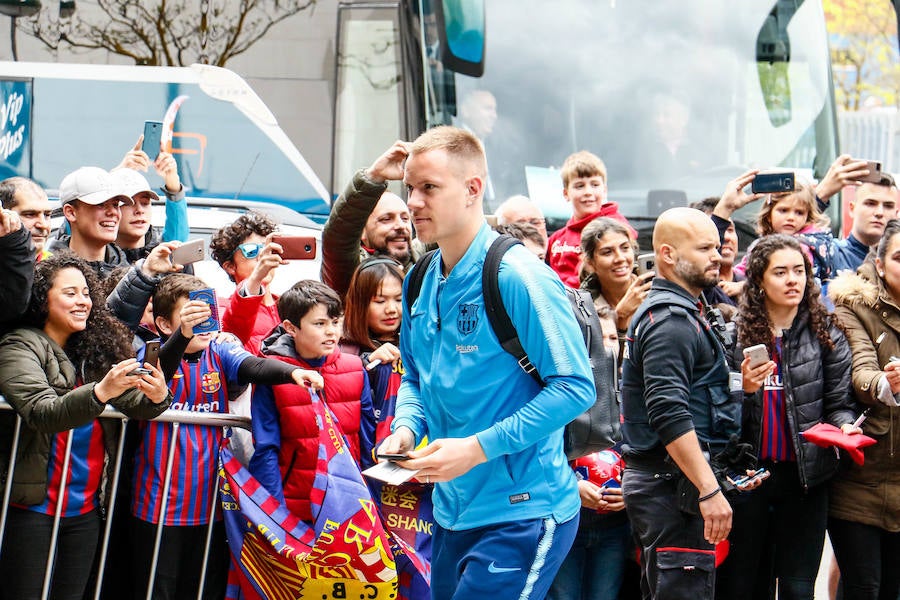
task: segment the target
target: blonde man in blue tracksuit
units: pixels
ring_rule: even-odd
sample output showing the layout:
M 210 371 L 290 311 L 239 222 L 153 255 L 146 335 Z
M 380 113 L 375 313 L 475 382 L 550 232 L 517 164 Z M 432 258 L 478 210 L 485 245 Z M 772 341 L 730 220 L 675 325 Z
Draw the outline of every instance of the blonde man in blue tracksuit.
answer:
M 486 252 L 496 235 L 484 222 L 482 205 L 486 168 L 482 144 L 469 132 L 451 127 L 437 127 L 404 146 L 409 156 L 398 156 L 393 175 L 404 180 L 409 193 L 408 204 L 419 239 L 439 246 L 426 271 L 420 292 L 402 324 L 401 353 L 406 371 L 399 392 L 392 432 L 379 449 L 385 453 L 410 453 L 403 466 L 419 469 L 418 480 L 436 484 L 434 494 L 435 529 L 432 568 L 432 598 L 543 598 L 576 534 L 580 503 L 575 479 L 563 453 L 563 426 L 594 403 L 595 393 L 584 342 L 559 279 L 523 247 L 515 246 L 501 260 L 499 290 L 524 348 L 546 384 L 541 388 L 499 344 L 484 313 L 481 278 Z M 426 434 L 430 442 L 424 449 L 412 451 Z

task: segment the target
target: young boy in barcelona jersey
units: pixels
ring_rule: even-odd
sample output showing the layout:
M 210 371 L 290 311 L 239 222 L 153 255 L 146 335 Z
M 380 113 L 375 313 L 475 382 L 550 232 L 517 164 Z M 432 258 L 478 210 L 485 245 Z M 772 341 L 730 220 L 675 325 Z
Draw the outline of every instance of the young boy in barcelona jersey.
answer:
M 153 598 L 197 597 L 211 506 L 215 498 L 217 457 L 223 434 L 221 427 L 181 424 L 177 431 L 168 495 L 163 496 L 170 444 L 174 429 L 173 424 L 148 422 L 142 424 L 142 438 L 135 459 L 132 501 L 133 579 L 135 598 L 146 597 L 158 524 L 162 522 L 163 529 L 152 593 Z M 203 281 L 191 275 L 176 274 L 163 278 L 153 296 L 154 319 L 158 330 L 166 342 L 160 354 L 161 365 L 171 365 L 172 357 L 181 359 L 169 386 L 174 398 L 172 409 L 208 413 L 228 413 L 228 384 L 247 383 L 321 387 L 323 379 L 316 373 L 277 361 L 252 356 L 238 343 L 215 341 L 215 332 L 194 334 L 192 328 L 211 317 L 210 304 L 189 298 L 189 292 L 208 288 Z M 219 599 L 224 595 L 228 557 L 221 519 L 217 516 L 205 575 L 206 580 L 202 598 Z M 161 513 L 165 499 L 165 515 Z

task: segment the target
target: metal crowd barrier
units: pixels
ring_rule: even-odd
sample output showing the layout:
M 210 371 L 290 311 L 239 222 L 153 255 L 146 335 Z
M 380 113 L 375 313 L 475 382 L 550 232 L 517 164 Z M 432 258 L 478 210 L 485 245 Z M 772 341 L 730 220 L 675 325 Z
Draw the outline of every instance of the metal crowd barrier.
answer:
M 163 497 L 159 507 L 157 529 L 146 598 L 151 600 L 155 579 L 165 514 L 167 509 L 173 462 L 180 424 L 191 424 L 212 427 L 230 427 L 250 430 L 250 417 L 219 413 L 205 413 L 168 409 L 152 421 L 172 423 L 173 430 L 169 447 L 168 461 L 164 473 Z M 108 405 L 99 418 L 120 419 L 122 423 L 114 459 L 113 477 L 111 483 L 111 495 L 108 501 L 103 535 L 99 548 L 99 558 L 93 600 L 100 600 L 118 491 L 119 480 L 123 459 L 127 416 Z M 7 479 L 4 486 L 2 504 L 0 508 L 0 553 L 4 537 L 13 477 L 22 422 L 21 416 L 16 415 Z M 51 535 L 50 548 L 46 565 L 41 599 L 46 600 L 50 593 L 56 550 L 61 508 L 65 495 L 66 479 L 64 475 L 57 503 Z M 208 511 L 209 520 L 198 588 L 198 600 L 202 597 L 213 529 L 216 506 L 218 502 L 218 485 Z M 67 473 L 71 454 L 72 435 L 70 429 L 63 464 L 63 473 Z M 0 410 L 13 411 L 12 407 L 0 397 Z

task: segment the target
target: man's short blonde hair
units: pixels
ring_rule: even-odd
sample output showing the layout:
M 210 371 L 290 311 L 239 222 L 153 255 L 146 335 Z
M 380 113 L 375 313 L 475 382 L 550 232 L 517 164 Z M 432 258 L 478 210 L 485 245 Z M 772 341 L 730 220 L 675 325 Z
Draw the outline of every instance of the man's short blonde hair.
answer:
M 579 151 L 568 156 L 561 167 L 561 175 L 564 188 L 567 188 L 571 181 L 577 178 L 600 176 L 606 184 L 607 180 L 607 171 L 604 162 L 596 155 L 588 151 Z
M 476 169 L 476 174 L 483 178 L 487 176 L 487 168 L 483 144 L 475 135 L 468 131 L 460 128 L 449 126 L 438 126 L 423 132 L 412 144 L 408 155 L 422 154 L 434 150 L 443 150 L 449 155 L 451 165 L 463 161 L 467 162 Z

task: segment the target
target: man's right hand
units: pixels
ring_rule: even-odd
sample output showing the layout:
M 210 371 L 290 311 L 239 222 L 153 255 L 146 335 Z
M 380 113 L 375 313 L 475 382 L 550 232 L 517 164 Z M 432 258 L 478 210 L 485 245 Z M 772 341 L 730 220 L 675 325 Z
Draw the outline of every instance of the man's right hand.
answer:
M 271 283 L 276 268 L 281 265 L 288 262 L 280 257 L 283 249 L 280 245 L 271 241 L 273 234 L 269 234 L 266 239 L 264 247 L 260 250 L 257 261 L 252 272 L 247 278 L 245 282 L 245 289 L 247 294 L 256 296 L 262 294 L 265 286 Z
M 18 215 L 15 211 L 4 209 L 0 213 L 0 237 L 3 237 L 17 231 L 22 228 L 22 223 Z
M 112 169 L 127 168 L 137 171 L 147 172 L 151 161 L 148 155 L 142 150 L 143 134 L 141 134 L 134 145 L 125 155 L 120 163 Z
M 732 214 L 739 209 L 753 201 L 758 200 L 767 194 L 748 194 L 743 191 L 755 178 L 760 170 L 754 169 L 746 172 L 734 179 L 728 183 L 724 192 L 714 210 L 713 214 L 724 219 L 731 219 Z
M 719 492 L 712 497 L 704 501 L 699 503 L 701 515 L 704 520 L 704 537 L 711 545 L 725 540 L 728 536 L 732 527 L 732 509 L 723 492 Z
M 380 184 L 386 181 L 402 180 L 403 176 L 403 165 L 409 153 L 410 143 L 398 139 L 393 145 L 374 161 L 372 165 L 366 170 L 366 177 L 370 180 Z

